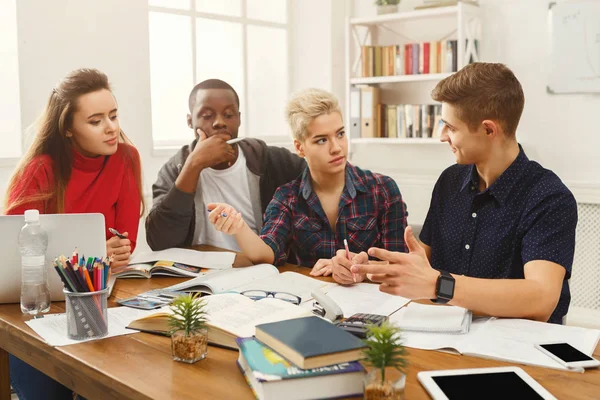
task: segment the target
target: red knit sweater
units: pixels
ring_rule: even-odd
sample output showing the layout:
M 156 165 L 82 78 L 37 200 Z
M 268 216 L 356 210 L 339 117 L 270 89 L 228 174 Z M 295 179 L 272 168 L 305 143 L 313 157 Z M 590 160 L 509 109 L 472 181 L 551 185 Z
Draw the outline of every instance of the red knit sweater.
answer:
M 131 243 L 131 251 L 135 250 L 140 212 L 140 194 L 135 181 L 132 160 L 139 168 L 139 154 L 133 146 L 121 143 L 115 155 L 92 158 L 85 157 L 74 150 L 74 159 L 71 177 L 67 185 L 65 196 L 65 213 L 103 213 L 105 220 L 106 239 L 113 236 L 108 230 L 109 226 L 121 232 L 128 232 Z M 15 196 L 23 190 L 26 196 L 47 192 L 53 185 L 52 159 L 45 154 L 34 159 L 25 169 L 24 175 L 13 192 L 9 193 L 9 204 L 15 200 Z M 42 213 L 49 212 L 51 203 L 47 201 L 34 201 L 10 210 L 7 214 L 23 214 L 26 209 L 37 209 Z

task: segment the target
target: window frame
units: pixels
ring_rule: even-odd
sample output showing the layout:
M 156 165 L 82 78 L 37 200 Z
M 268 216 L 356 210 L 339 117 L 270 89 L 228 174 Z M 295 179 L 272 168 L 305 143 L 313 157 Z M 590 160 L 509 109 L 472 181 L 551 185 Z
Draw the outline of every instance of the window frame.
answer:
M 288 98 L 292 84 L 292 66 L 291 62 L 292 55 L 291 46 L 293 42 L 292 37 L 292 21 L 291 0 L 280 0 L 286 2 L 287 19 L 285 23 L 266 21 L 247 17 L 247 0 L 240 0 L 241 6 L 241 16 L 230 16 L 196 11 L 196 0 L 189 0 L 189 9 L 182 9 L 150 5 L 148 0 L 148 19 L 151 12 L 185 16 L 190 17 L 191 27 L 191 42 L 193 81 L 190 87 L 197 82 L 197 45 L 196 32 L 197 18 L 201 18 L 227 22 L 239 23 L 242 28 L 242 44 L 243 76 L 244 86 L 240 102 L 248 105 L 248 26 L 253 25 L 257 26 L 284 29 L 287 35 L 287 61 L 288 69 L 287 74 Z M 174 139 L 158 140 L 153 137 L 154 129 L 152 125 L 152 141 L 153 155 L 159 156 L 171 154 L 176 149 L 189 144 L 191 140 Z M 247 130 L 245 136 L 262 140 L 271 145 L 289 146 L 292 142 L 290 134 L 253 136 Z M 242 115 L 242 124 L 249 126 L 248 120 L 252 117 L 246 115 Z M 281 111 L 283 115 L 285 104 L 282 104 Z M 148 32 L 148 39 L 151 33 Z

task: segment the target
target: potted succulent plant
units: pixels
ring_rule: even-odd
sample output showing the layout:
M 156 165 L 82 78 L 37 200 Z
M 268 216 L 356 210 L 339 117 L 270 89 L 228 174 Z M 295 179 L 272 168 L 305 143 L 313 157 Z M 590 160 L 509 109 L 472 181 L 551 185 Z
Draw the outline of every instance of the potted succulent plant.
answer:
M 198 295 L 187 295 L 176 298 L 170 306 L 172 313 L 169 317 L 169 321 L 172 351 L 172 356 L 174 360 L 190 363 L 193 363 L 205 358 L 208 350 L 208 332 L 206 326 L 206 322 L 208 315 L 206 309 L 206 302 L 198 298 Z
M 400 2 L 400 0 L 375 0 L 375 4 L 377 7 L 377 14 L 379 15 L 383 14 L 394 13 L 398 11 L 398 5 Z
M 400 329 L 388 322 L 384 322 L 381 326 L 373 325 L 368 326 L 367 338 L 364 341 L 367 347 L 364 353 L 364 362 L 373 368 L 365 378 L 364 385 L 364 399 L 369 400 L 385 400 L 392 399 L 397 400 L 404 399 L 404 389 L 406 377 L 405 370 L 408 364 L 407 359 L 407 353 L 405 347 L 401 344 Z M 392 367 L 401 372 L 400 378 L 396 380 L 389 379 L 389 376 L 386 377 L 386 367 Z

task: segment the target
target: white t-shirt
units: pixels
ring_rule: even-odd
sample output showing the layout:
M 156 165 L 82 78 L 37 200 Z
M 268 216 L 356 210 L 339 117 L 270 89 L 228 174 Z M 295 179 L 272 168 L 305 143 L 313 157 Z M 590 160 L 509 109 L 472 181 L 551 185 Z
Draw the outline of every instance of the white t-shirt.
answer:
M 240 148 L 238 152 L 238 157 L 234 165 L 224 170 L 217 170 L 210 168 L 204 169 L 200 175 L 200 183 L 205 206 L 210 203 L 226 203 L 230 205 L 239 212 L 241 212 L 245 221 L 253 231 L 257 233 L 257 226 L 250 197 L 248 178 L 248 170 L 243 152 Z M 203 220 L 204 224 L 195 243 L 207 244 L 236 251 L 241 251 L 234 237 L 235 236 L 225 234 L 216 230 L 208 219 L 208 212 L 205 207 L 206 216 Z

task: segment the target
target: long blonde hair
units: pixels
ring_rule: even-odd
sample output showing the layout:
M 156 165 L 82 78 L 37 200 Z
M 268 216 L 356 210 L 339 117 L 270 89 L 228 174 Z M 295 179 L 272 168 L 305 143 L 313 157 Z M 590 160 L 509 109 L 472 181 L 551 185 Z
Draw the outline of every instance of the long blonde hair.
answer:
M 67 76 L 52 90 L 44 111 L 38 119 L 35 125 L 36 134 L 32 144 L 17 167 L 9 183 L 5 198 L 5 213 L 9 213 L 12 209 L 31 202 L 45 201 L 50 206 L 46 212 L 55 213 L 64 213 L 65 195 L 66 188 L 71 176 L 73 161 L 73 147 L 72 140 L 66 136 L 67 131 L 71 128 L 74 114 L 77 108 L 78 99 L 83 95 L 104 89 L 111 91 L 107 76 L 103 73 L 95 69 L 79 69 L 72 72 Z M 34 174 L 25 175 L 25 171 L 35 158 L 45 154 L 50 157 L 52 161 L 53 180 L 46 192 L 33 194 L 23 193 L 27 185 L 21 185 L 22 180 L 33 179 Z M 140 198 L 140 216 L 143 215 L 144 209 L 142 186 L 141 168 L 139 160 L 133 160 L 138 156 L 127 150 L 127 157 L 134 171 L 134 175 Z M 133 145 L 121 129 L 119 136 L 119 142 Z

